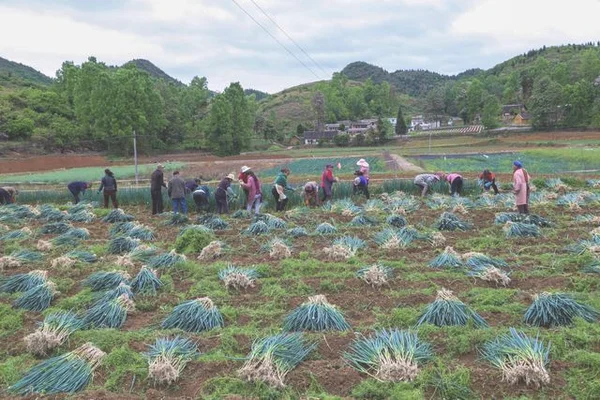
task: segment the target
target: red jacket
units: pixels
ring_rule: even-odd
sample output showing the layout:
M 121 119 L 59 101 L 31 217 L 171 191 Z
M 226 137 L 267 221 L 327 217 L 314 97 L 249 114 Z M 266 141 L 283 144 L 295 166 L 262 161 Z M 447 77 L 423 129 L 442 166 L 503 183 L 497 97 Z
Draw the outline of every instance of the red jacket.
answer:
M 496 178 L 495 174 L 491 172 L 487 175 L 485 177 L 483 173 L 479 175 L 479 179 L 481 179 L 488 182 L 493 182 Z

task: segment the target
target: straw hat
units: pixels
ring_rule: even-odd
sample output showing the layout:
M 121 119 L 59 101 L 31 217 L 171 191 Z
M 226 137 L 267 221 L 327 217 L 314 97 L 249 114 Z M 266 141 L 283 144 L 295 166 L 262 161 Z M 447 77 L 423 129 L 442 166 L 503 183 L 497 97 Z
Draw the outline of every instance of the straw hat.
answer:
M 358 166 L 367 167 L 369 167 L 369 163 L 364 159 L 361 158 L 357 163 Z
M 227 175 L 226 178 L 231 179 L 229 180 L 234 180 L 235 178 L 233 173 L 231 173 Z
M 244 173 L 245 173 L 251 170 L 251 168 L 247 166 L 242 166 L 241 168 L 241 172 Z

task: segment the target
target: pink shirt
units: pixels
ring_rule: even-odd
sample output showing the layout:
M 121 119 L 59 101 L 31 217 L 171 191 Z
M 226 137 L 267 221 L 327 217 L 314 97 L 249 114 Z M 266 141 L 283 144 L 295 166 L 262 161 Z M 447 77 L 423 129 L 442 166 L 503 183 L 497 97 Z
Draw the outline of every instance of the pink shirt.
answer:
M 453 173 L 446 176 L 446 180 L 450 183 L 452 183 L 455 179 L 459 177 L 462 178 L 462 176 L 456 173 Z

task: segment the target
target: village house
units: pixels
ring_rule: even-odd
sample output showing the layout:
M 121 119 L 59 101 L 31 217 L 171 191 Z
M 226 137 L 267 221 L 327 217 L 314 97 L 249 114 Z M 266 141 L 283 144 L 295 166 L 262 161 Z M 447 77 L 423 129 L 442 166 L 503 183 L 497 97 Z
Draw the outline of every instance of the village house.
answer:
M 318 131 L 310 131 L 306 130 L 308 131 L 304 131 L 304 145 L 315 145 L 319 143 L 319 141 L 332 141 L 341 131 L 335 130 L 325 130 L 320 132 Z
M 348 126 L 346 131 L 351 135 L 364 134 L 370 130 L 377 130 L 377 119 L 365 119 L 363 120 L 351 122 L 349 128 Z
M 522 111 L 516 115 L 512 121 L 513 124 L 518 125 L 529 125 L 531 122 L 531 116 L 528 112 L 524 111 Z
M 409 131 L 425 130 L 434 129 L 440 128 L 441 124 L 440 121 L 426 121 L 422 115 L 417 115 L 411 119 L 411 122 L 409 127 Z

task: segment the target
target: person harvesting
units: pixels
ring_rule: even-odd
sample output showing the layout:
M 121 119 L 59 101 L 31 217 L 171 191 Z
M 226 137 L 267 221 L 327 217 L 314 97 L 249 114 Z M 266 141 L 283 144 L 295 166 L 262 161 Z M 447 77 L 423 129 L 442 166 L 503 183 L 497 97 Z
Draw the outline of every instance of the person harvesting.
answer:
M 166 186 L 164 179 L 164 172 L 163 174 L 164 167 L 162 164 L 158 164 L 155 171 L 151 174 L 151 187 L 152 215 L 161 214 L 164 210 L 162 195 L 162 188 Z
M 185 182 L 180 176 L 179 171 L 174 171 L 173 176 L 168 185 L 168 194 L 172 202 L 173 212 L 177 214 L 178 213 L 187 214 L 187 205 L 185 197 L 186 193 L 186 189 Z
M 109 169 L 105 169 L 105 176 L 102 178 L 100 186 L 98 190 L 98 195 L 103 191 L 104 204 L 104 208 L 108 208 L 109 199 L 111 200 L 114 208 L 118 208 L 118 204 L 116 196 L 117 190 L 117 182 L 114 176 L 114 173 Z
M 219 184 L 215 192 L 215 197 L 217 213 L 221 214 L 225 213 L 225 214 L 229 213 L 229 208 L 227 198 L 227 196 L 234 197 L 233 189 L 232 191 L 231 187 L 231 183 L 235 176 L 231 173 L 223 178 Z
M 91 188 L 93 183 L 89 182 L 75 181 L 68 184 L 68 190 L 70 191 L 74 198 L 74 204 L 78 204 L 80 201 L 79 194 L 84 195 L 86 190 Z
M 485 169 L 479 176 L 480 187 L 481 185 L 483 189 L 483 190 L 488 191 L 491 189 L 489 188 L 493 189 L 495 194 L 498 194 L 499 192 L 498 188 L 496 184 L 496 175 L 489 170 L 490 169 Z
M 290 187 L 287 182 L 287 178 L 291 172 L 289 168 L 282 168 L 276 178 L 272 189 L 272 193 L 275 199 L 276 203 L 276 211 L 284 211 L 288 200 L 287 196 L 285 194 L 285 190 L 290 191 L 294 189 Z
M 333 175 L 333 164 L 327 164 L 324 171 L 322 175 L 321 186 L 323 195 L 322 200 L 323 202 L 330 201 L 332 198 L 333 193 L 332 189 L 335 182 L 338 182 L 338 178 Z
M 513 189 L 515 196 L 515 202 L 519 213 L 524 214 L 529 214 L 529 210 L 528 206 L 530 189 L 529 182 L 531 178 L 525 169 L 520 161 L 514 161 L 513 166 Z
M 414 179 L 414 184 L 421 189 L 421 196 L 426 196 L 428 192 L 432 185 L 440 181 L 444 177 L 444 173 L 439 172 L 435 174 L 421 174 L 417 175 Z
M 450 184 L 450 194 L 453 196 L 461 196 L 463 187 L 463 178 L 460 174 L 456 173 L 451 173 L 445 176 L 446 181 Z
M 241 187 L 248 190 L 248 200 L 246 210 L 250 213 L 253 207 L 255 208 L 254 214 L 258 216 L 260 208 L 262 204 L 262 194 L 260 181 L 253 171 L 249 170 L 245 173 L 248 177 L 247 183 L 241 182 Z

